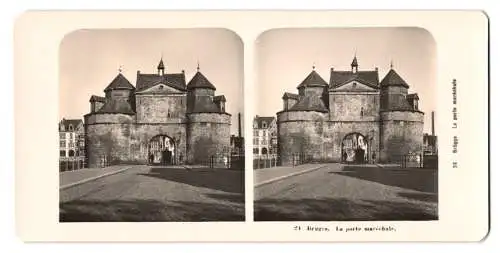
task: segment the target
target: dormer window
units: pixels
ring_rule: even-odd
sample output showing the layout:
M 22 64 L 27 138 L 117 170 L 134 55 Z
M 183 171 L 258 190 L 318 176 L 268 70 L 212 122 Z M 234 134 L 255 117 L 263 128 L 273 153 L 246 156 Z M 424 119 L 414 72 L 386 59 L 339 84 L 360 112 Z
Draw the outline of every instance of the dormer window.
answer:
M 263 122 L 262 125 L 263 128 L 267 128 L 267 126 L 266 122 Z
M 356 88 L 357 84 L 355 81 L 353 84 L 353 88 Z
M 73 125 L 70 124 L 69 127 L 69 131 L 73 131 Z

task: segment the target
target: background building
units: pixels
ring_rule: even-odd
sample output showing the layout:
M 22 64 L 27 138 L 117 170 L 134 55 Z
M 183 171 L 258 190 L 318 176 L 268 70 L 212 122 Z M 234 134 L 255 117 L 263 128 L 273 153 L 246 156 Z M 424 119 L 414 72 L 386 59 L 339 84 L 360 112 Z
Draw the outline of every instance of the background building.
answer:
M 253 152 L 254 156 L 269 155 L 276 155 L 278 150 L 277 149 L 277 132 L 276 117 L 261 117 L 257 115 L 254 119 L 253 126 Z
M 81 119 L 63 119 L 59 123 L 60 156 L 59 161 L 60 171 L 80 169 L 85 167 L 85 143 L 84 124 Z
M 64 119 L 63 117 L 59 124 L 60 151 L 60 157 L 72 157 L 85 156 L 84 149 L 85 145 L 84 140 L 84 125 L 82 119 Z
M 199 65 L 194 76 L 186 85 L 185 72 L 177 73 L 167 73 L 167 67 L 162 58 L 157 67 L 157 74 L 144 74 L 137 70 L 136 86 L 134 87 L 121 72 L 116 77 L 104 90 L 105 97 L 94 96 L 90 98 L 90 113 L 85 115 L 86 150 L 88 159 L 89 167 L 100 167 L 104 160 L 106 164 L 122 164 L 131 163 L 135 164 L 160 163 L 165 165 L 172 164 L 201 164 L 210 161 L 216 163 L 226 161 L 230 151 L 230 129 L 231 115 L 225 111 L 226 98 L 222 95 L 215 96 L 216 87 L 200 72 Z
M 285 93 L 283 97 L 283 110 L 277 113 L 278 117 L 277 121 L 279 138 L 278 145 L 282 164 L 289 164 L 293 162 L 297 154 L 308 161 L 354 162 L 356 163 L 375 162 L 399 163 L 404 156 L 412 154 L 421 155 L 423 150 L 423 121 L 424 113 L 419 110 L 419 98 L 417 94 L 408 94 L 409 85 L 404 80 L 392 67 L 380 82 L 378 68 L 371 70 L 358 70 L 358 61 L 355 56 L 351 64 L 351 70 L 336 70 L 332 67 L 328 84 L 314 69 L 298 86 L 298 94 Z

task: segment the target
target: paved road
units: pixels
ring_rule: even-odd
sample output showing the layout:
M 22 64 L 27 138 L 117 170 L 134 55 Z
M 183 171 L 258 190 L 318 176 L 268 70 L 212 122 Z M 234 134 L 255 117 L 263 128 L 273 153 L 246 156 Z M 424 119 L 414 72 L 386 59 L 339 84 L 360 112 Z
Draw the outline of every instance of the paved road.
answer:
M 213 171 L 208 170 L 190 171 L 178 168 L 152 168 L 144 166 L 138 166 L 121 173 L 100 179 L 60 191 L 60 221 L 67 221 L 244 221 L 244 188 L 242 171 L 217 170 Z
M 265 221 L 294 220 L 316 221 L 335 220 L 432 220 L 437 218 L 437 171 L 419 169 L 409 170 L 403 170 L 385 169 L 376 167 L 350 166 L 344 166 L 340 164 L 330 164 L 321 169 L 258 187 L 255 191 L 255 220 Z

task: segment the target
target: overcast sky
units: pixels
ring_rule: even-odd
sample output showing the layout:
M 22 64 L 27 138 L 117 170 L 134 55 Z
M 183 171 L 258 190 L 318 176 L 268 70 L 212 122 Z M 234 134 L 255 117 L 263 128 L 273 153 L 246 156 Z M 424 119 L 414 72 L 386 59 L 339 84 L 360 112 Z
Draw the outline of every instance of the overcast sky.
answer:
M 436 79 L 437 56 L 435 43 L 430 33 L 420 28 L 319 28 L 315 29 L 278 29 L 268 31 L 260 35 L 256 43 L 257 71 L 256 93 L 259 100 L 255 109 L 259 116 L 275 116 L 278 111 L 282 110 L 282 96 L 285 91 L 297 93 L 296 87 L 312 70 L 313 63 L 318 73 L 328 82 L 330 77 L 330 67 L 340 70 L 350 70 L 350 65 L 356 53 L 360 70 L 373 70 L 378 66 L 380 81 L 386 75 L 390 68 L 391 61 L 393 61 L 394 69 L 410 86 L 409 92 L 418 92 L 420 99 L 419 109 L 425 113 L 424 132 L 430 132 L 431 124 L 431 111 L 436 109 Z
M 83 115 L 89 113 L 90 108 L 89 101 L 91 95 L 105 96 L 103 90 L 118 75 L 118 69 L 122 66 L 124 76 L 135 86 L 136 82 L 136 76 L 138 69 L 143 73 L 157 73 L 157 66 L 162 54 L 167 73 L 180 73 L 184 69 L 186 73 L 186 82 L 188 82 L 196 72 L 197 62 L 200 62 L 200 70 L 217 88 L 216 95 L 225 95 L 227 100 L 226 109 L 232 116 L 231 134 L 237 134 L 237 115 L 240 111 L 243 117 L 243 45 L 239 37 L 233 32 L 223 29 L 114 29 L 112 30 L 78 30 L 66 36 L 61 43 L 60 52 L 60 111 L 61 117 L 83 119 Z

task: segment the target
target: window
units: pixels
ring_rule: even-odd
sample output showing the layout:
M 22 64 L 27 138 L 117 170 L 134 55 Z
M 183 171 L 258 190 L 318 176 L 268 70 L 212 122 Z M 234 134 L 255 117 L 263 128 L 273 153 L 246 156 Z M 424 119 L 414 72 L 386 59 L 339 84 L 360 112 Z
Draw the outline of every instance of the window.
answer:
M 69 144 L 69 148 L 74 148 L 74 142 L 70 141 Z
M 70 158 L 71 157 L 75 156 L 75 151 L 74 150 L 70 150 L 69 153 Z
M 262 128 L 267 128 L 267 126 L 266 122 L 263 122 L 262 124 Z
M 66 147 L 66 141 L 65 140 L 61 140 L 60 143 L 60 147 Z
M 64 140 L 66 136 L 66 134 L 64 133 L 59 133 L 61 141 L 62 140 Z
M 64 150 L 60 150 L 60 155 L 61 157 L 65 157 L 66 155 L 66 151 Z
M 69 131 L 73 131 L 73 125 L 70 124 L 69 127 Z
M 254 136 L 258 136 L 258 130 L 254 130 Z
M 258 148 L 254 148 L 253 150 L 253 154 L 258 154 L 259 150 Z

